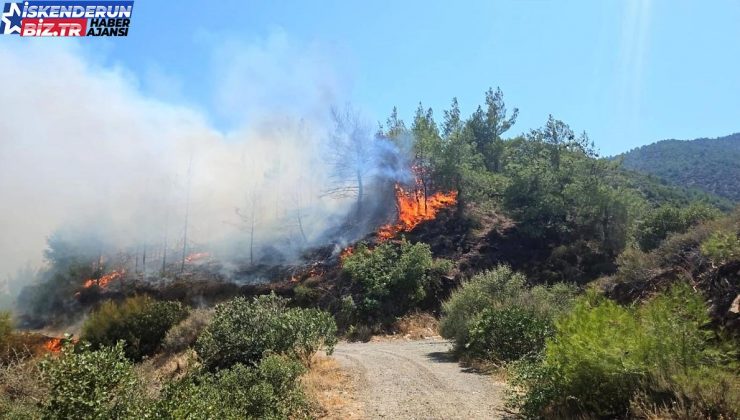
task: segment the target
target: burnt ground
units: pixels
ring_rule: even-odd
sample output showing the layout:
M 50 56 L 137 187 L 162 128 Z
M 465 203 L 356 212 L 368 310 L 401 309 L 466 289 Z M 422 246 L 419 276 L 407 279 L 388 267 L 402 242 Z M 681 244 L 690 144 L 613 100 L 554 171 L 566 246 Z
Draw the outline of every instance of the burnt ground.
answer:
M 217 262 L 209 262 L 189 267 L 184 274 L 175 275 L 171 280 L 143 281 L 139 279 L 128 279 L 124 285 L 117 289 L 84 291 L 81 299 L 91 303 L 102 298 L 118 298 L 135 293 L 151 295 L 159 299 L 176 300 L 196 306 L 211 305 L 235 296 L 253 296 L 273 292 L 284 297 L 295 297 L 295 286 L 303 285 L 313 290 L 313 294 L 305 304 L 328 308 L 338 296 L 348 293 L 349 283 L 341 276 L 341 265 L 333 243 L 304 252 L 301 263 L 289 265 L 273 264 L 260 264 L 244 267 L 232 273 L 230 277 L 225 276 Z M 400 241 L 403 237 L 412 242 L 423 242 L 429 244 L 434 257 L 448 259 L 454 262 L 455 268 L 442 282 L 441 289 L 429 300 L 438 303 L 446 298 L 450 291 L 464 279 L 478 272 L 503 264 L 508 264 L 514 269 L 526 273 L 533 283 L 548 282 L 537 277 L 547 263 L 553 247 L 542 241 L 529 238 L 521 234 L 512 220 L 497 213 L 478 214 L 474 219 L 460 215 L 454 208 L 440 210 L 436 219 L 423 222 L 410 232 L 403 232 L 389 241 Z M 362 240 L 372 246 L 379 241 L 374 232 Z M 239 279 L 262 278 L 270 281 L 240 283 Z
M 338 248 L 334 243 L 306 251 L 299 262 L 290 264 L 280 261 L 260 261 L 256 264 L 243 264 L 236 269 L 225 270 L 219 261 L 209 260 L 187 265 L 182 273 L 180 265 L 171 267 L 166 277 L 152 275 L 145 280 L 140 273 L 136 275 L 128 274 L 114 285 L 106 288 L 92 287 L 80 290 L 68 313 L 81 313 L 107 299 L 119 300 L 135 294 L 147 294 L 159 299 L 180 301 L 193 306 L 210 306 L 236 296 L 252 296 L 272 293 L 286 297 L 296 297 L 300 306 L 316 306 L 331 310 L 340 296 L 350 294 L 352 286 L 342 275 Z M 422 309 L 437 311 L 440 304 L 461 281 L 478 272 L 504 264 L 526 274 L 531 283 L 547 283 L 585 277 L 592 279 L 598 277 L 574 270 L 570 273 L 561 266 L 551 267 L 550 257 L 555 246 L 542 239 L 532 239 L 521 233 L 514 222 L 501 214 L 470 209 L 461 215 L 454 207 L 440 210 L 434 220 L 423 222 L 410 232 L 403 232 L 389 241 L 400 241 L 403 237 L 412 242 L 428 243 L 435 257 L 448 259 L 454 262 L 454 270 L 441 280 L 440 287 L 431 294 Z M 362 240 L 372 246 L 379 241 L 373 232 Z M 590 266 L 589 261 L 573 261 L 573 266 Z M 300 296 L 295 293 L 298 285 L 304 286 Z M 564 272 L 569 274 L 568 279 L 560 277 Z M 557 273 L 549 278 L 547 273 Z

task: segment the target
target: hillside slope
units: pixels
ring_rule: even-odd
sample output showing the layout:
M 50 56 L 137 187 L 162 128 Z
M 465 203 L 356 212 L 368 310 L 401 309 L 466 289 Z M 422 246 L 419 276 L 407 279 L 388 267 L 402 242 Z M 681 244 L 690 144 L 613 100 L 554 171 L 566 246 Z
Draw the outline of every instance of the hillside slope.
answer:
M 653 175 L 677 185 L 696 188 L 721 196 L 734 201 L 740 201 L 740 141 L 740 132 L 731 135 L 714 139 L 704 138 L 686 141 L 676 140 L 665 140 L 637 148 L 619 156 L 622 160 L 625 168 Z

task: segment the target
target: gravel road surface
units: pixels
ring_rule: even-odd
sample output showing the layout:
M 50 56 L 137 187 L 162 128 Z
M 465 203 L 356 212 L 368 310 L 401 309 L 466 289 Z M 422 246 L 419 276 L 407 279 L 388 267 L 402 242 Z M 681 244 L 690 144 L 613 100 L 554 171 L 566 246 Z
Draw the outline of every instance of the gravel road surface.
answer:
M 363 407 L 364 417 L 374 419 L 490 419 L 502 418 L 505 414 L 501 410 L 504 384 L 493 377 L 471 372 L 460 366 L 449 356 L 450 342 L 440 339 L 427 339 L 416 341 L 394 340 L 363 343 L 341 343 L 335 348 L 334 356 L 355 379 L 357 397 Z

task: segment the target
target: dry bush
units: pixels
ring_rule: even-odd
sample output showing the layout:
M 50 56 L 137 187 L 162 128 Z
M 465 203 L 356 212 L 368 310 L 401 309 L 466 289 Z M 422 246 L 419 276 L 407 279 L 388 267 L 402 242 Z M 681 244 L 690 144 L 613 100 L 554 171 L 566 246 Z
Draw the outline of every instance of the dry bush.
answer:
M 180 380 L 188 374 L 198 369 L 200 365 L 195 351 L 191 349 L 187 349 L 177 353 L 162 353 L 146 360 L 135 366 L 135 372 L 145 385 L 147 396 L 154 399 L 159 397 L 160 393 L 164 386 L 173 381 Z
M 348 341 L 353 342 L 369 342 L 372 338 L 374 333 L 373 328 L 364 324 L 359 324 L 357 325 L 351 325 L 347 330 L 345 337 Z
M 392 327 L 393 332 L 414 340 L 423 339 L 429 337 L 439 336 L 439 320 L 431 314 L 417 311 L 406 315 L 396 320 Z
M 6 337 L 3 343 L 0 344 L 0 366 L 13 363 L 33 356 L 37 356 L 46 353 L 44 345 L 48 338 L 42 335 L 33 333 L 17 332 L 13 332 Z
M 362 418 L 359 402 L 353 399 L 354 391 L 354 380 L 347 372 L 343 370 L 335 359 L 317 353 L 312 360 L 308 372 L 304 374 L 301 380 L 305 392 L 314 403 L 313 413 L 315 417 L 322 419 L 357 419 Z
M 168 330 L 163 341 L 162 346 L 164 351 L 171 354 L 182 352 L 193 345 L 202 331 L 211 321 L 214 311 L 211 309 L 198 309 L 191 312 L 188 317 Z
M 740 417 L 740 378 L 733 372 L 724 371 L 720 368 L 710 367 L 685 377 L 668 378 L 662 377 L 652 378 L 646 385 L 647 390 L 636 394 L 630 402 L 630 409 L 634 417 L 648 419 L 678 419 L 683 420 L 706 419 L 732 419 Z
M 38 364 L 38 359 L 19 359 L 0 367 L 0 413 L 4 413 L 5 418 L 38 418 L 40 414 L 40 407 L 48 400 L 48 390 L 40 380 L 41 376 Z

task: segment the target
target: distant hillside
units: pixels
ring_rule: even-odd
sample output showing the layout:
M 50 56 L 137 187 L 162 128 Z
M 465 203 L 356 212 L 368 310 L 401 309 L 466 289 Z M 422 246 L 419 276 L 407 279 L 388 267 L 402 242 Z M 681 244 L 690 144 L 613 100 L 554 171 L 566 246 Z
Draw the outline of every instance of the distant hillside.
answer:
M 709 192 L 736 202 L 740 202 L 740 133 L 714 139 L 704 138 L 686 141 L 676 140 L 665 140 L 635 149 L 617 157 L 623 159 L 623 164 L 625 168 L 656 176 L 670 183 L 691 188 L 696 188 Z

